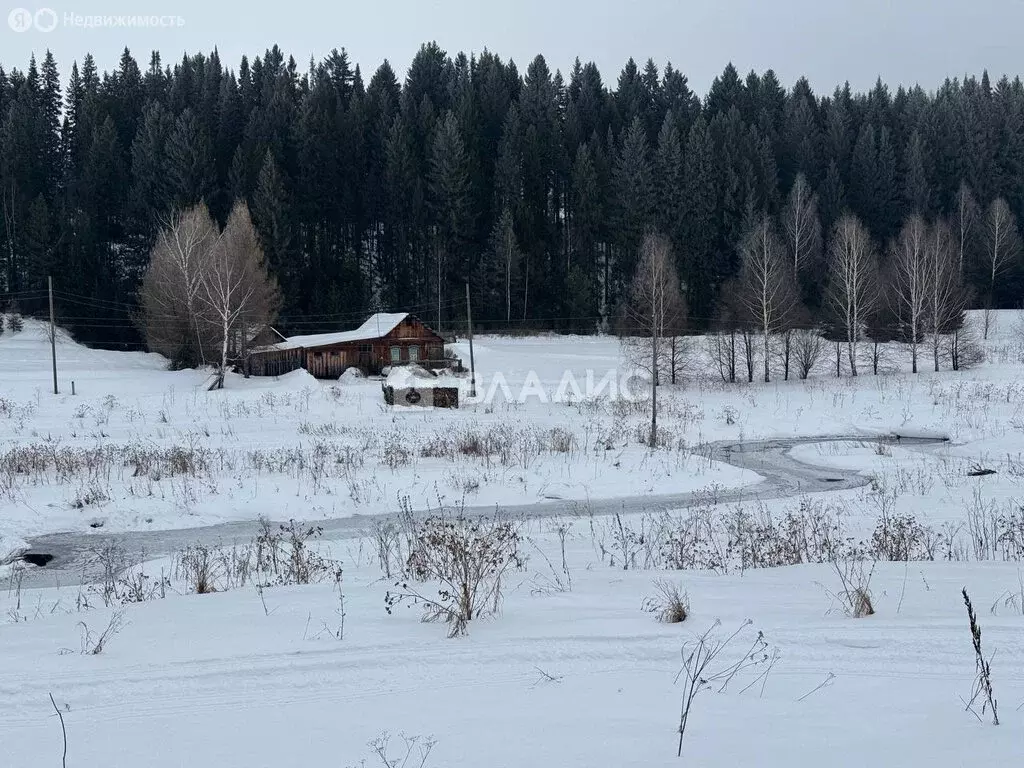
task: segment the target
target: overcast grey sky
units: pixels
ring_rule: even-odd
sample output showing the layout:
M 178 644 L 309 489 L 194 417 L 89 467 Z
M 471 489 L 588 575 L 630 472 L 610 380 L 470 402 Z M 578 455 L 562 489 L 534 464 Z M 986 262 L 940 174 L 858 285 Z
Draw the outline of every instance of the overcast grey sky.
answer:
M 596 62 L 607 84 L 613 84 L 629 55 L 641 63 L 651 56 L 661 68 L 668 60 L 688 75 L 692 86 L 702 95 L 729 60 L 742 72 L 773 68 L 786 86 L 805 73 L 817 91 L 827 91 L 847 79 L 857 90 L 868 88 L 879 75 L 890 85 L 919 83 L 932 90 L 946 77 L 988 68 L 994 79 L 1003 72 L 1014 76 L 1022 70 L 1019 40 L 1024 29 L 1024 1 L 1011 0 L 650 0 L 634 3 L 623 0 L 388 0 L 225 3 L 214 0 L 160 0 L 141 2 L 122 0 L 4 0 L 0 32 L 0 66 L 24 68 L 33 50 L 38 57 L 50 47 L 64 76 L 71 62 L 92 51 L 101 69 L 113 69 L 122 48 L 128 46 L 144 69 L 152 49 L 159 49 L 165 63 L 180 59 L 184 52 L 208 51 L 217 46 L 225 63 L 235 69 L 242 54 L 257 55 L 276 42 L 303 67 L 311 55 L 319 58 L 335 47 L 346 48 L 368 78 L 385 57 L 401 75 L 421 42 L 434 39 L 451 54 L 488 49 L 516 61 L 522 72 L 536 53 L 543 53 L 552 69 L 568 71 L 575 57 Z M 162 15 L 174 26 L 144 28 L 68 26 L 68 16 Z M 24 26 L 25 14 L 11 16 L 16 7 L 28 10 L 43 27 L 57 25 L 46 33 L 35 27 L 17 33 L 11 26 Z

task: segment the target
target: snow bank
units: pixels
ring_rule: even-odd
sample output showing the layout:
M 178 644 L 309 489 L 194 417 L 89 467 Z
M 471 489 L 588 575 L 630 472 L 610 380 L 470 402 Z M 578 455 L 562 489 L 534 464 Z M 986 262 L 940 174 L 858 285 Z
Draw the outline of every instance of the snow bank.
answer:
M 386 381 L 386 386 L 399 389 L 415 388 L 419 389 L 432 388 L 458 388 L 461 384 L 461 380 L 451 375 L 442 374 L 436 375 L 416 364 L 392 368 L 388 374 Z
M 350 383 L 361 383 L 366 380 L 366 376 L 357 366 L 346 368 L 338 379 L 339 383 L 345 384 Z
M 4 535 L 0 532 L 0 576 L 25 552 L 29 550 L 29 546 L 27 542 L 19 538 Z

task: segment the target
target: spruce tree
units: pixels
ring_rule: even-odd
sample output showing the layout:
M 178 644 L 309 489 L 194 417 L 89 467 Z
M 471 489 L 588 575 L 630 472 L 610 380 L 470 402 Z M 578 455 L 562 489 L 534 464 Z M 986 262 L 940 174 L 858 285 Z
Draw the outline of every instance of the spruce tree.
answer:
M 285 181 L 271 152 L 266 150 L 255 189 L 252 195 L 251 214 L 262 249 L 272 274 L 276 276 L 286 303 L 295 306 L 298 302 L 300 272 L 297 264 L 293 263 L 290 251 L 292 237 L 290 216 L 291 212 Z
M 658 142 L 654 165 L 655 189 L 654 197 L 655 223 L 658 230 L 671 238 L 676 255 L 682 251 L 682 234 L 681 230 L 684 204 L 684 161 L 681 140 L 678 129 L 678 121 L 674 114 L 667 113 L 658 136 Z
M 903 195 L 904 203 L 911 213 L 917 213 L 923 215 L 928 215 L 932 209 L 931 193 L 926 166 L 927 151 L 922 137 L 919 131 L 915 130 L 911 135 L 906 150 L 904 163 L 905 167 L 905 175 Z
M 715 225 L 718 192 L 713 143 L 709 127 L 703 118 L 699 116 L 691 128 L 685 152 L 684 199 L 686 204 L 682 230 L 686 251 L 683 257 L 685 268 L 683 278 L 691 319 L 698 327 L 705 328 L 709 325 L 714 308 L 716 278 L 720 276 L 721 270 L 716 270 L 714 260 L 717 233 Z
M 168 213 L 173 199 L 173 192 L 166 171 L 167 143 L 173 127 L 173 119 L 159 102 L 153 102 L 145 110 L 142 121 L 131 148 L 131 159 L 132 177 L 131 200 L 146 227 L 150 228 L 157 218 Z
M 431 142 L 429 158 L 429 181 L 430 203 L 434 233 L 432 269 L 434 302 L 437 306 L 438 324 L 442 324 L 447 315 L 445 302 L 455 300 L 458 288 L 468 276 L 467 245 L 473 224 L 470 203 L 470 190 L 468 158 L 454 113 L 448 110 L 439 121 Z
M 481 320 L 509 324 L 516 315 L 520 294 L 520 267 L 521 255 L 514 229 L 514 223 L 511 211 L 505 208 L 493 227 L 484 259 L 480 263 L 476 280 L 478 305 L 482 310 L 479 316 Z
M 638 115 L 623 133 L 613 172 L 614 200 L 614 219 L 618 235 L 613 277 L 612 299 L 618 300 L 635 272 L 641 243 L 646 231 L 652 224 L 654 207 L 654 182 L 652 166 L 648 157 L 648 147 L 645 128 Z
M 209 137 L 193 111 L 187 107 L 176 120 L 167 140 L 165 148 L 165 169 L 170 199 L 177 208 L 183 209 L 207 199 L 213 188 L 214 178 Z

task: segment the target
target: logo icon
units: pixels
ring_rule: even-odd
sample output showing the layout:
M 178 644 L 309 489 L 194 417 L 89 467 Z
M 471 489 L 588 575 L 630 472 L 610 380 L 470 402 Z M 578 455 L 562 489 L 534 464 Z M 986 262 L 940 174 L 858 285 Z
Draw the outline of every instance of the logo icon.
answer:
M 41 32 L 46 33 L 53 31 L 56 27 L 58 23 L 57 15 L 55 11 L 49 8 L 41 8 L 35 14 L 33 19 L 35 27 Z
M 26 32 L 32 27 L 33 21 L 33 15 L 29 10 L 22 8 L 16 8 L 11 10 L 8 16 L 8 23 L 10 28 L 16 32 Z

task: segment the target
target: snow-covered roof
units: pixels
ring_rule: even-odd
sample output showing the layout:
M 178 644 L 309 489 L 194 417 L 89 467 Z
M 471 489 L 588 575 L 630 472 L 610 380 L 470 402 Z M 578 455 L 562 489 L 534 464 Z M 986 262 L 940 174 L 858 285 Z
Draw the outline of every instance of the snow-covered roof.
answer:
M 283 342 L 277 344 L 272 348 L 281 350 L 303 348 L 312 348 L 343 343 L 366 341 L 378 339 L 390 333 L 404 320 L 408 317 L 408 313 L 375 313 L 356 329 L 349 331 L 289 337 Z

